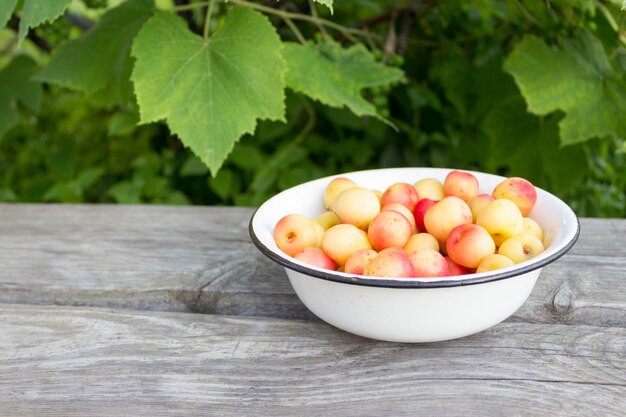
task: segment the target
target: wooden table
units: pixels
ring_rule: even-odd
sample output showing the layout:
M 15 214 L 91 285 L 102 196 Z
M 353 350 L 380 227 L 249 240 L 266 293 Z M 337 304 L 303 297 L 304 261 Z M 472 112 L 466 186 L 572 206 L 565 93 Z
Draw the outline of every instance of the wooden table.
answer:
M 580 240 L 568 255 L 544 269 L 534 290 L 524 306 L 504 323 L 484 332 L 458 340 L 428 344 L 395 344 L 364 339 L 336 329 L 313 317 L 294 295 L 284 271 L 259 253 L 248 238 L 247 225 L 253 209 L 241 208 L 77 205 L 0 205 L 0 416 L 207 416 L 440 416 L 626 416 L 626 220 L 583 219 Z

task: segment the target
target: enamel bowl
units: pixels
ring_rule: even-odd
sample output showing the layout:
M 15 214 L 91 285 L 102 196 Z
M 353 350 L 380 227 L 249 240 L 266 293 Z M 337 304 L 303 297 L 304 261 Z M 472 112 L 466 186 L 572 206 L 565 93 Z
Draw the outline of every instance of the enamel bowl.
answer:
M 461 276 L 437 278 L 410 278 L 394 279 L 379 277 L 367 277 L 326 270 L 305 264 L 283 253 L 276 245 L 273 238 L 273 229 L 279 219 L 290 213 L 298 213 L 313 218 L 324 211 L 322 196 L 329 181 L 338 176 L 348 177 L 365 188 L 384 190 L 390 185 L 397 182 L 413 183 L 424 178 L 435 178 L 442 182 L 451 169 L 419 168 L 393 168 L 353 172 L 319 179 L 293 187 L 278 194 L 261 205 L 251 218 L 249 228 L 251 238 L 261 252 L 285 268 L 286 273 L 296 293 L 305 306 L 318 317 L 330 324 L 351 333 L 374 339 L 398 342 L 430 342 L 454 339 L 479 332 L 495 325 L 513 314 L 529 296 L 539 276 L 542 267 L 556 260 L 573 246 L 579 234 L 579 222 L 573 211 L 560 199 L 537 187 L 538 201 L 529 216 L 538 222 L 543 229 L 545 251 L 531 260 L 500 270 Z M 475 175 L 480 185 L 479 193 L 491 193 L 495 186 L 506 178 L 489 174 L 468 171 Z

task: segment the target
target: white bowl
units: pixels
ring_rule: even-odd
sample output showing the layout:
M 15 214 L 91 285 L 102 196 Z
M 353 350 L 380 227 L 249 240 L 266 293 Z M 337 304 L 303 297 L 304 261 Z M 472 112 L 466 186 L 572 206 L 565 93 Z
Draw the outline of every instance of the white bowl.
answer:
M 313 218 L 324 211 L 322 196 L 329 181 L 335 177 L 344 176 L 367 188 L 383 190 L 395 182 L 407 182 L 412 184 L 422 178 L 434 178 L 443 181 L 451 169 L 421 168 L 392 168 L 345 173 L 316 180 L 293 187 L 274 196 L 259 207 L 250 220 L 249 230 L 252 239 L 261 252 L 284 267 L 295 292 L 306 307 L 324 321 L 348 332 L 374 339 L 398 342 L 434 342 L 462 337 L 487 329 L 506 319 L 522 305 L 533 289 L 542 267 L 556 260 L 573 246 L 579 234 L 579 222 L 573 211 L 562 201 L 553 195 L 539 188 L 537 202 L 529 216 L 538 222 L 544 231 L 545 251 L 531 260 L 500 270 L 454 277 L 432 278 L 399 278 L 367 277 L 326 270 L 305 264 L 283 253 L 277 246 L 273 238 L 273 229 L 279 219 L 290 213 L 298 213 Z M 480 185 L 479 193 L 490 193 L 505 177 L 477 172 L 467 171 L 476 176 Z

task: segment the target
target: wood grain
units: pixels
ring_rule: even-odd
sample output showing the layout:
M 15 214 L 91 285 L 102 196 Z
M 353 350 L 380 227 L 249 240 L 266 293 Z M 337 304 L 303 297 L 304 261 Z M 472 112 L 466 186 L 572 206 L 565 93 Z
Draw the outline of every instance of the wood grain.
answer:
M 13 303 L 89 306 L 302 319 L 314 318 L 296 297 L 282 269 L 259 253 L 249 239 L 247 225 L 253 210 L 248 208 L 78 205 L 0 205 L 0 302 Z M 626 327 L 626 226 L 626 219 L 582 219 L 580 240 L 569 254 L 544 269 L 536 287 L 527 302 L 511 319 L 515 321 Z
M 578 255 L 599 256 L 613 256 L 626 258 L 626 219 L 584 218 L 580 220 L 581 227 L 579 240 L 569 253 Z
M 453 341 L 423 345 L 395 344 L 374 341 L 347 334 L 321 322 L 92 308 L 14 305 L 0 305 L 0 413 L 4 416 L 76 416 L 109 415 L 158 416 L 162 415 L 349 416 L 376 415 L 483 416 L 494 415 L 523 416 L 623 416 L 626 409 L 626 332 L 625 328 L 525 323 L 505 323 L 483 333 Z

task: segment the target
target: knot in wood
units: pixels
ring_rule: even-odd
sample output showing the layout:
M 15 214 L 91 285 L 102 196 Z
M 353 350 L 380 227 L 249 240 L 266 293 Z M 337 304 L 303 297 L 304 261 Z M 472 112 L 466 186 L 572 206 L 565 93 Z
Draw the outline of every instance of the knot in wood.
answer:
M 550 308 L 556 317 L 563 318 L 573 311 L 573 307 L 574 296 L 571 290 L 570 286 L 567 281 L 563 281 L 556 290 L 552 298 Z

